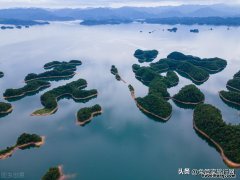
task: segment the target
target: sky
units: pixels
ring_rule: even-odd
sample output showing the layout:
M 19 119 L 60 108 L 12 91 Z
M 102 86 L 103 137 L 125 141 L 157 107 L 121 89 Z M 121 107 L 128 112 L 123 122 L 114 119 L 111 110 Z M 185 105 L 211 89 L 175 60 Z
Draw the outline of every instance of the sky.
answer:
M 0 8 L 26 7 L 34 7 L 55 8 L 75 8 L 96 7 L 117 7 L 128 6 L 145 7 L 166 6 L 170 5 L 175 6 L 185 4 L 218 4 L 220 3 L 232 5 L 240 5 L 240 0 L 0 0 Z

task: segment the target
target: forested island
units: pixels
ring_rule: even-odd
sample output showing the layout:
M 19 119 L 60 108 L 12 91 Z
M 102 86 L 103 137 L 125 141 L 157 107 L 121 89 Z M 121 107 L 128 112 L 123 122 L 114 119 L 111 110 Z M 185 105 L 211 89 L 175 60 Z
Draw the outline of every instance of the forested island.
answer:
M 40 179 L 42 180 L 61 180 L 65 179 L 65 175 L 63 173 L 62 166 L 56 166 L 58 167 L 53 167 L 49 168 L 45 175 Z
M 74 81 L 62 86 L 60 86 L 49 91 L 48 91 L 41 96 L 41 102 L 44 107 L 45 108 L 36 111 L 32 113 L 32 115 L 37 116 L 41 116 L 50 115 L 57 111 L 58 107 L 57 101 L 61 99 L 62 98 L 69 97 L 75 100 L 76 101 L 86 101 L 92 98 L 97 96 L 97 90 L 95 89 L 89 90 L 85 90 L 83 89 L 87 87 L 87 83 L 86 80 L 82 79 L 78 79 L 77 81 Z
M 171 116 L 172 112 L 172 108 L 171 104 L 167 101 L 170 97 L 171 99 L 169 92 L 168 94 L 167 88 L 169 88 L 175 85 L 177 85 L 179 80 L 177 76 L 174 72 L 169 71 L 169 73 L 165 76 L 157 75 L 149 81 L 148 85 L 149 89 L 148 94 L 144 97 L 139 97 L 135 98 L 134 89 L 131 85 L 128 86 L 132 96 L 134 98 L 137 105 L 140 110 L 147 114 L 156 118 L 160 120 L 167 121 Z
M 175 32 L 176 33 L 178 29 L 179 28 L 174 27 L 166 30 L 170 32 Z
M 96 116 L 101 114 L 102 113 L 102 109 L 100 105 L 98 104 L 95 105 L 91 107 L 89 107 L 81 108 L 77 113 L 77 124 L 82 126 L 89 122 Z
M 9 113 L 12 112 L 13 109 L 11 104 L 10 103 L 0 102 L 0 115 L 4 115 Z
M 115 65 L 112 65 L 111 68 L 111 70 L 110 70 L 113 75 L 115 76 L 116 80 L 120 81 L 124 81 L 122 82 L 126 83 L 121 77 L 119 74 L 118 70 Z
M 196 105 L 204 102 L 205 97 L 204 95 L 195 85 L 191 84 L 192 85 L 187 85 L 182 88 L 179 92 L 172 97 L 173 100 L 178 102 L 179 103 L 192 105 Z
M 171 116 L 172 111 L 172 107 L 170 103 L 167 102 L 164 98 L 153 93 L 152 94 L 148 94 L 148 95 L 142 98 L 143 97 L 138 97 L 135 99 L 140 110 L 147 114 L 154 116 L 154 117 L 164 121 L 167 121 Z
M 25 81 L 26 83 L 31 81 L 38 80 L 47 80 L 65 78 L 73 77 L 75 74 L 75 72 L 71 71 L 63 71 L 51 70 L 53 71 L 48 71 L 38 74 L 32 73 L 28 74 L 25 78 Z
M 158 53 L 158 51 L 156 50 L 144 50 L 146 51 L 139 49 L 137 49 L 134 54 L 134 58 L 135 57 L 138 59 L 139 63 L 147 62 L 151 62 L 157 57 Z
M 4 73 L 0 71 L 0 77 L 1 79 L 4 75 Z
M 58 61 L 54 61 L 47 63 L 44 65 L 44 69 L 49 69 L 59 66 L 63 66 L 64 69 L 64 65 L 66 67 L 68 65 L 77 67 L 76 66 L 82 65 L 82 62 L 79 60 L 70 60 L 69 62 L 63 61 L 62 62 Z
M 197 29 L 190 29 L 190 32 L 193 33 L 199 33 L 199 30 Z
M 236 78 L 229 80 L 227 83 L 227 88 L 230 90 L 240 92 L 240 78 Z
M 25 81 L 26 83 L 34 80 L 48 80 L 46 81 L 52 80 L 56 80 L 70 78 L 74 76 L 75 75 L 76 67 L 82 64 L 82 62 L 78 60 L 72 60 L 68 62 L 62 61 L 64 62 L 54 61 L 45 64 L 43 69 L 53 69 L 39 74 L 31 73 L 29 74 L 25 77 Z
M 160 75 L 159 73 L 155 71 L 156 70 L 150 67 L 144 67 L 146 66 L 140 67 L 139 65 L 135 65 L 135 63 L 132 67 L 133 69 L 134 74 L 135 72 L 135 77 L 139 80 L 144 84 L 148 86 L 149 86 L 150 82 L 157 77 L 162 79 L 167 86 L 169 88 L 177 85 L 179 81 L 179 79 L 176 73 L 172 71 L 168 71 L 165 77 Z
M 240 71 L 235 74 L 234 73 L 233 79 L 232 79 L 228 81 L 226 86 L 228 90 L 228 91 L 223 90 L 219 92 L 219 95 L 222 100 L 227 104 L 230 106 L 235 108 L 238 109 L 240 108 Z
M 238 71 L 235 75 L 234 73 L 233 79 L 232 79 L 228 81 L 226 87 L 227 85 L 228 90 L 233 91 L 240 92 L 240 71 Z
M 36 134 L 32 134 L 22 133 L 18 138 L 16 144 L 12 146 L 0 151 L 0 159 L 5 159 L 9 157 L 13 154 L 15 150 L 20 149 L 24 149 L 30 147 L 38 147 L 44 144 L 45 138 L 46 137 L 42 137 Z
M 179 52 L 171 52 L 165 59 L 161 59 L 157 62 L 155 63 L 151 63 L 150 66 L 154 71 L 159 73 L 164 72 L 166 72 L 170 70 L 177 71 L 180 75 L 189 79 L 192 80 L 193 83 L 197 84 L 201 84 L 208 80 L 210 74 L 216 73 L 222 70 L 226 67 L 227 63 L 226 60 L 225 60 L 218 58 L 207 58 L 201 59 L 201 58 L 189 55 L 185 55 Z M 134 67 L 135 72 L 138 67 L 134 65 Z
M 240 167 L 240 150 L 239 152 L 240 146 L 240 125 L 236 125 L 226 124 L 222 118 L 222 115 L 220 110 L 213 106 L 208 104 L 200 104 L 195 108 L 193 121 L 195 130 L 203 136 L 209 141 L 214 144 L 216 148 L 219 150 L 224 161 L 229 167 L 238 168 Z
M 46 81 L 36 80 L 35 81 L 31 81 L 24 86 L 24 87 L 16 89 L 7 89 L 3 94 L 4 98 L 6 99 L 21 98 L 29 94 L 36 93 L 39 91 L 48 87 L 50 87 L 50 83 Z
M 179 61 L 185 61 L 190 63 L 194 65 L 202 68 L 208 71 L 213 72 L 218 72 L 224 69 L 227 65 L 227 61 L 223 59 L 217 58 L 219 57 L 209 58 L 204 58 L 202 59 L 198 57 L 190 55 L 186 55 L 180 52 L 175 51 L 175 52 L 170 53 L 167 57 L 169 59 L 173 59 Z
M 171 104 L 166 101 L 171 98 L 170 94 L 168 93 L 167 89 L 175 86 L 179 83 L 179 78 L 175 72 L 170 70 L 166 72 L 166 76 L 162 76 L 157 70 L 151 67 L 141 66 L 137 64 L 133 64 L 132 67 L 133 72 L 135 73 L 135 77 L 145 85 L 149 87 L 148 94 L 144 97 L 137 97 L 136 99 L 134 89 L 130 84 L 128 87 L 139 109 L 145 113 L 160 120 L 167 121 L 171 116 L 172 112 L 172 108 Z
M 69 62 L 63 61 L 62 62 L 58 61 L 54 61 L 47 63 L 44 65 L 44 69 L 51 69 L 51 70 L 38 74 L 32 73 L 28 74 L 25 78 L 25 83 L 27 84 L 20 88 L 15 89 L 11 88 L 7 89 L 3 94 L 4 98 L 8 100 L 9 101 L 15 101 L 25 97 L 26 96 L 35 94 L 46 88 L 50 87 L 51 83 L 47 81 L 58 80 L 67 79 L 72 77 L 75 75 L 76 67 L 82 64 L 82 62 L 78 60 L 70 60 Z
M 228 103 L 233 104 L 239 107 L 240 107 L 240 93 L 232 91 L 220 91 L 219 94 L 220 96 L 223 100 L 224 101 Z

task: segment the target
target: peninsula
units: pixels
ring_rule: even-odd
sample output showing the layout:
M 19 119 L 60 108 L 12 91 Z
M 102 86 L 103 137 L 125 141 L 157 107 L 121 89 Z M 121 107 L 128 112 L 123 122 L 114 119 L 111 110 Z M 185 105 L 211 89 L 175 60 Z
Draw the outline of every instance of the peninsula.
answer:
M 8 147 L 5 149 L 0 151 L 0 159 L 5 159 L 9 157 L 18 149 L 24 149 L 28 147 L 39 147 L 44 144 L 45 140 L 45 137 L 41 137 L 41 136 L 35 134 L 31 134 L 23 133 L 23 134 L 19 136 L 15 145 L 10 147 Z
M 239 142 L 240 136 L 239 132 L 240 130 L 240 125 L 236 125 L 226 124 L 222 118 L 222 115 L 220 110 L 213 106 L 208 104 L 200 104 L 195 108 L 193 118 L 193 126 L 195 130 L 203 136 L 209 141 L 217 148 L 220 153 L 223 160 L 229 167 L 236 168 L 240 168 L 240 140 Z

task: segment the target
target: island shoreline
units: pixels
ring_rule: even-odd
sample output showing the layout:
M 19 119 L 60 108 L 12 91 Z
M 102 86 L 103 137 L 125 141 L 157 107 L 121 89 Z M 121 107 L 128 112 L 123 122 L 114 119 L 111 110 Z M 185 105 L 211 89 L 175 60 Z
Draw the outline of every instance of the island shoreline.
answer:
M 193 119 L 193 128 L 207 139 L 211 141 L 215 146 L 216 147 L 217 147 L 220 152 L 220 154 L 223 160 L 229 167 L 234 168 L 240 168 L 240 163 L 236 163 L 227 158 L 227 157 L 224 153 L 224 151 L 220 145 L 206 134 L 206 133 L 198 128 L 195 123 Z

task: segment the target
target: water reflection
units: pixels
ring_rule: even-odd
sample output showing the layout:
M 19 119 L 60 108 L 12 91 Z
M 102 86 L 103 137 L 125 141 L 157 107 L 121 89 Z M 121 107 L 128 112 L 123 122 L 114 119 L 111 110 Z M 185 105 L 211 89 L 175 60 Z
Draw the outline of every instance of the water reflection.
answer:
M 179 31 L 173 34 L 162 31 L 156 31 L 150 34 L 146 33 L 139 33 L 139 29 L 148 32 L 154 29 L 168 29 L 168 26 L 140 24 L 134 24 L 111 26 L 88 27 L 77 25 L 56 23 L 48 26 L 38 26 L 28 29 L 5 31 L 0 31 L 0 69 L 6 75 L 0 79 L 0 91 L 1 95 L 7 88 L 22 86 L 22 81 L 28 72 L 40 73 L 43 65 L 52 60 L 81 59 L 83 63 L 78 69 L 78 73 L 72 79 L 53 82 L 51 87 L 34 96 L 29 96 L 19 101 L 12 102 L 15 111 L 0 120 L 0 149 L 7 147 L 10 143 L 15 141 L 15 137 L 24 132 L 46 135 L 46 144 L 40 148 L 25 152 L 17 151 L 14 156 L 4 161 L 0 161 L 0 171 L 24 171 L 27 179 L 39 179 L 49 167 L 58 164 L 64 164 L 65 172 L 75 172 L 77 176 L 87 180 L 98 179 L 113 179 L 117 180 L 128 179 L 149 179 L 153 180 L 166 179 L 188 179 L 188 177 L 177 176 L 177 169 L 181 167 L 198 168 L 227 168 L 217 152 L 198 137 L 192 128 L 192 109 L 180 109 L 171 101 L 173 108 L 173 115 L 167 123 L 159 123 L 151 120 L 137 108 L 131 97 L 127 86 L 115 80 L 109 70 L 112 64 L 117 66 L 122 78 L 135 88 L 138 96 L 142 97 L 147 94 L 148 90 L 142 83 L 135 79 L 131 65 L 137 61 L 132 55 L 137 48 L 146 49 L 156 49 L 160 52 L 157 59 L 166 57 L 170 53 L 177 50 L 186 54 L 193 54 L 200 57 L 219 57 L 228 60 L 228 66 L 221 72 L 211 75 L 208 81 L 198 87 L 205 95 L 206 102 L 212 104 L 221 110 L 225 121 L 239 125 L 240 119 L 236 109 L 229 108 L 218 96 L 218 91 L 224 89 L 227 81 L 240 69 L 239 59 L 240 55 L 240 28 L 233 28 L 228 32 L 225 27 L 217 27 L 212 31 L 208 31 L 209 27 L 205 26 L 195 26 L 202 32 L 198 34 L 189 33 L 189 26 L 178 26 Z M 41 107 L 40 96 L 48 90 L 68 83 L 79 78 L 87 79 L 89 89 L 96 88 L 99 93 L 98 98 L 92 100 L 83 105 L 76 103 L 72 100 L 63 99 L 59 103 L 60 108 L 57 113 L 52 116 L 42 117 L 32 117 L 28 115 L 34 110 Z M 96 118 L 89 124 L 83 128 L 75 125 L 76 113 L 82 106 L 91 106 L 98 103 L 104 108 L 104 113 Z M 183 87 L 192 81 L 180 76 L 179 85 L 168 90 L 171 95 L 175 94 Z M 190 177 L 189 179 L 201 179 L 197 177 Z M 23 162 L 20 167 L 18 162 Z

